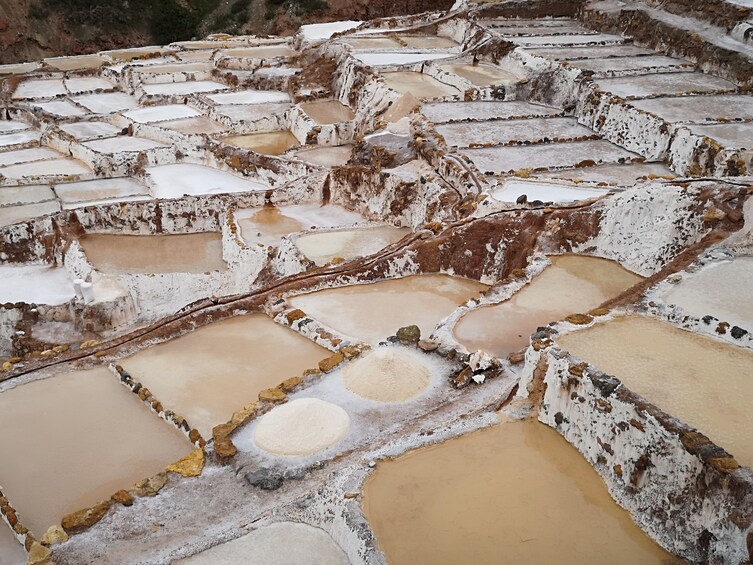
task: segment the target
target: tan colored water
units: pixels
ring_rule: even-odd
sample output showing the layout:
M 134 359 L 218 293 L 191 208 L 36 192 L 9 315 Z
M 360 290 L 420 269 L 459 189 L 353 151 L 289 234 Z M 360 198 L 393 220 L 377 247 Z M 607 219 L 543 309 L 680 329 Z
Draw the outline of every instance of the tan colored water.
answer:
M 639 316 L 617 319 L 586 330 L 564 335 L 557 339 L 558 344 L 579 358 L 620 379 L 628 388 L 640 394 L 666 412 L 695 427 L 733 455 L 744 465 L 753 466 L 753 413 L 750 409 L 750 399 L 753 392 L 753 353 L 746 350 L 676 328 L 666 323 Z
M 247 404 L 257 400 L 259 391 L 274 386 L 291 376 L 300 376 L 305 369 L 316 367 L 321 359 L 330 356 L 329 352 L 293 331 L 278 324 L 262 313 L 234 318 L 202 327 L 187 335 L 142 351 L 124 360 L 122 365 L 157 396 L 163 404 L 180 414 L 206 438 L 211 437 L 211 427 L 229 420 L 233 413 Z
M 422 49 L 436 49 L 457 47 L 458 43 L 448 37 L 427 35 L 398 35 L 399 38 L 405 43 L 407 47 Z
M 419 275 L 368 284 L 329 289 L 292 297 L 288 302 L 320 321 L 345 334 L 375 344 L 396 332 L 401 327 L 414 324 L 419 326 L 423 337 L 428 337 L 434 330 L 438 322 L 470 298 L 477 297 L 487 286 L 472 280 L 444 275 Z
M 306 228 L 299 220 L 285 215 L 278 207 L 272 206 L 266 206 L 261 208 L 248 218 L 238 220 L 237 222 L 241 229 L 241 233 L 247 242 L 257 242 L 273 246 L 278 245 L 281 238 L 291 233 L 299 232 Z
M 347 106 L 336 100 L 320 100 L 309 102 L 302 102 L 300 105 L 302 110 L 317 123 L 321 125 L 331 124 L 353 120 L 355 116 L 352 110 Z
M 410 93 L 417 98 L 422 99 L 430 99 L 458 95 L 460 91 L 449 85 L 443 83 L 425 74 L 411 71 L 400 71 L 396 72 L 388 72 L 382 73 L 383 80 L 388 87 L 402 94 Z
M 468 80 L 473 84 L 479 86 L 504 85 L 511 85 L 519 82 L 518 78 L 512 74 L 492 65 L 478 64 L 449 64 L 441 66 L 442 69 L 456 74 Z
M 435 565 L 535 565 L 548 564 L 569 565 L 601 564 L 620 565 L 655 565 L 673 562 L 672 556 L 657 545 L 632 522 L 629 515 L 612 500 L 597 473 L 580 454 L 553 430 L 533 420 L 504 423 L 439 444 L 411 452 L 392 461 L 380 462 L 364 488 L 363 509 L 376 536 L 380 549 L 386 553 L 390 565 L 430 564 Z
M 92 265 L 101 272 L 113 274 L 144 273 L 167 273 L 174 272 L 201 273 L 226 269 L 227 265 L 222 258 L 222 235 L 213 231 L 192 234 L 148 235 L 87 234 L 78 239 Z
M 109 497 L 119 489 L 128 489 L 136 482 L 163 470 L 166 466 L 190 453 L 194 448 L 182 434 L 152 413 L 138 398 L 119 383 L 115 376 L 104 367 L 90 370 L 71 372 L 19 386 L 0 394 L 0 463 L 0 483 L 26 526 L 39 538 L 51 524 L 59 523 L 64 515 L 93 505 Z
M 26 553 L 22 546 L 13 534 L 10 528 L 4 523 L 0 523 L 0 565 L 21 565 L 26 563 Z
M 508 300 L 496 305 L 483 307 L 469 312 L 460 319 L 454 329 L 454 333 L 459 342 L 471 351 L 481 350 L 499 357 L 505 357 L 510 353 L 527 346 L 531 334 L 535 332 L 537 327 L 565 318 L 568 314 L 588 312 L 640 281 L 641 277 L 630 272 L 615 262 L 604 259 L 575 255 L 550 256 L 552 264 Z
M 401 239 L 411 231 L 407 228 L 399 228 L 392 226 L 375 227 L 306 234 L 296 239 L 296 244 L 300 251 L 319 266 L 325 265 L 335 258 L 350 259 L 370 255 Z
M 259 153 L 269 155 L 279 155 L 294 147 L 300 146 L 294 135 L 289 131 L 284 131 L 280 131 L 257 133 L 223 137 L 220 141 L 246 149 L 250 149 Z

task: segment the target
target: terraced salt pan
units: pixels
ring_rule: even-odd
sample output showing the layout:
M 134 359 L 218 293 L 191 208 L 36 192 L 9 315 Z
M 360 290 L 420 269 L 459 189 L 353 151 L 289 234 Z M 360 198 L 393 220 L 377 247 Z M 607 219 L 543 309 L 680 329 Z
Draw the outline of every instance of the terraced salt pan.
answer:
M 569 314 L 587 312 L 619 294 L 640 281 L 641 277 L 630 272 L 615 262 L 597 258 L 573 255 L 549 257 L 553 263 L 509 299 L 492 306 L 484 306 L 468 312 L 460 319 L 453 330 L 456 338 L 470 351 L 484 351 L 497 357 L 502 358 L 527 346 L 531 334 L 535 332 L 537 327 L 565 318 Z
M 399 328 L 413 324 L 418 325 L 423 337 L 428 337 L 439 322 L 467 300 L 478 296 L 488 286 L 468 279 L 437 274 L 413 276 L 397 279 L 330 289 L 294 296 L 288 299 L 291 305 L 302 310 L 319 321 L 349 336 L 361 339 L 373 345 L 395 333 Z
M 656 55 L 648 56 L 624 57 L 593 58 L 570 61 L 570 65 L 584 70 L 588 70 L 597 73 L 603 73 L 608 76 L 613 73 L 618 72 L 644 72 L 649 69 L 653 71 L 662 70 L 662 71 L 691 70 L 695 66 L 691 62 L 680 59 Z
M 262 314 L 235 317 L 198 328 L 191 333 L 139 352 L 120 363 L 135 377 L 151 390 L 164 405 L 182 415 L 207 438 L 211 437 L 212 426 L 228 421 L 233 413 L 256 399 L 261 390 L 275 386 L 291 376 L 301 375 L 305 369 L 317 367 L 320 360 L 330 355 L 328 351 Z
M 595 32 L 572 21 L 554 28 L 550 25 L 540 25 L 536 23 L 528 24 L 521 26 L 508 25 L 497 31 L 505 35 L 516 36 L 532 36 L 558 34 L 593 34 Z
M 230 57 L 247 58 L 261 58 L 292 57 L 296 53 L 286 45 L 267 45 L 269 46 L 246 47 L 234 48 L 223 50 L 223 54 Z
M 61 201 L 67 204 L 121 198 L 132 196 L 148 196 L 148 188 L 131 177 L 100 179 L 55 185 L 54 190 Z
M 10 225 L 15 223 L 42 216 L 55 213 L 60 211 L 60 205 L 55 201 L 50 201 L 46 202 L 36 203 L 27 205 L 0 207 L 0 226 Z
M 97 114 L 112 114 L 112 113 L 135 109 L 139 107 L 137 100 L 134 96 L 121 92 L 91 94 L 74 97 L 73 100 L 90 111 Z
M 691 124 L 687 126 L 691 132 L 697 135 L 706 136 L 713 139 L 726 148 L 753 149 L 753 123 L 748 122 L 702 125 Z
M 72 283 L 65 269 L 46 265 L 23 265 L 1 264 L 0 269 L 0 303 L 17 302 L 51 305 L 63 304 L 73 299 L 75 295 Z
M 401 48 L 401 43 L 389 37 L 346 37 L 342 40 L 351 46 L 355 49 L 360 50 L 390 49 Z
M 498 565 L 502 563 L 529 565 L 548 563 L 575 565 L 591 563 L 666 565 L 673 557 L 657 545 L 634 524 L 629 515 L 613 501 L 597 473 L 580 454 L 552 429 L 536 421 L 528 420 L 521 422 L 507 422 L 435 445 L 410 452 L 394 460 L 381 461 L 364 486 L 362 507 L 378 543 L 391 565 L 472 563 L 476 565 Z
M 0 526 L 0 565 L 20 565 L 26 563 L 27 559 L 27 554 L 23 547 L 15 537 L 10 528 L 3 522 Z
M 333 34 L 347 31 L 355 28 L 364 22 L 351 20 L 341 21 L 320 24 L 300 25 L 300 31 L 305 39 L 310 41 L 315 40 L 322 40 L 329 39 Z
M 86 141 L 99 138 L 112 137 L 121 133 L 121 128 L 105 122 L 91 121 L 84 121 L 65 124 L 60 124 L 60 129 L 69 134 L 80 141 Z
M 333 124 L 353 120 L 355 115 L 349 107 L 336 100 L 318 100 L 316 101 L 299 103 L 301 108 L 312 120 L 321 125 Z
M 572 169 L 567 169 L 550 172 L 543 172 L 535 174 L 539 178 L 554 178 L 576 180 L 622 186 L 631 186 L 640 179 L 660 177 L 671 178 L 675 176 L 663 163 L 631 163 L 629 164 L 608 164 Z
M 332 403 L 315 398 L 298 398 L 277 407 L 260 418 L 254 432 L 254 442 L 257 447 L 272 454 L 287 457 L 300 457 L 321 452 L 334 445 L 344 438 L 350 428 L 350 417 L 344 409 Z
M 618 146 L 603 140 L 577 142 L 544 144 L 527 146 L 478 148 L 465 149 L 461 152 L 471 158 L 478 168 L 483 172 L 489 171 L 495 174 L 511 172 L 516 170 L 527 169 L 568 168 L 583 163 L 597 164 L 629 160 L 638 156 Z
M 441 65 L 441 69 L 455 74 L 470 81 L 473 84 L 477 86 L 487 86 L 510 85 L 516 84 L 521 81 L 518 77 L 493 65 L 480 63 L 472 64 L 461 64 L 455 64 Z
M 124 116 L 138 123 L 150 123 L 200 116 L 202 113 L 186 105 L 174 104 L 172 105 L 162 105 L 142 108 L 128 111 L 123 113 Z
M 359 52 L 354 52 L 354 56 L 366 65 L 377 67 L 392 66 L 411 64 L 427 61 L 446 59 L 457 55 L 454 53 L 420 53 L 398 52 Z
M 12 179 L 19 179 L 25 177 L 50 176 L 60 176 L 84 174 L 92 171 L 84 163 L 72 159 L 63 158 L 17 164 L 4 167 L 0 167 L 0 174 Z
M 32 106 L 38 108 L 47 113 L 56 116 L 63 117 L 82 116 L 86 114 L 86 112 L 68 100 L 55 100 L 48 102 L 41 102 L 33 104 Z
M 349 145 L 341 146 L 325 146 L 303 149 L 296 152 L 295 157 L 305 162 L 316 165 L 327 167 L 341 166 L 346 165 L 351 156 L 353 147 Z
M 222 137 L 220 141 L 245 149 L 250 149 L 259 153 L 269 155 L 281 155 L 290 149 L 299 145 L 298 141 L 290 131 L 286 130 L 282 131 L 264 132 L 250 134 Z
M 305 234 L 295 240 L 296 245 L 301 252 L 318 266 L 322 266 L 337 258 L 348 260 L 358 257 L 368 256 L 401 239 L 411 231 L 407 228 L 399 228 L 392 226 L 373 227 Z
M 7 133 L 16 132 L 27 129 L 30 127 L 27 123 L 21 121 L 9 120 L 0 120 L 0 133 Z
M 160 124 L 160 126 L 187 134 L 213 134 L 226 132 L 226 130 L 223 126 L 211 119 L 203 116 L 196 116 L 198 117 L 187 118 L 167 121 Z
M 68 94 L 62 79 L 30 79 L 20 83 L 13 92 L 12 99 L 18 99 L 48 98 Z
M 520 142 L 538 142 L 556 140 L 562 141 L 579 138 L 596 136 L 593 130 L 578 123 L 575 118 L 565 117 L 549 117 L 514 120 L 478 122 L 462 122 L 436 125 L 436 131 L 443 136 L 448 146 L 465 147 L 492 144 L 496 145 Z
M 168 145 L 145 138 L 130 136 L 120 136 L 89 141 L 83 143 L 83 145 L 98 153 L 113 154 L 123 152 L 134 152 L 145 151 L 162 147 L 169 147 Z
M 669 122 L 686 122 L 701 123 L 711 121 L 738 120 L 753 120 L 753 96 L 747 95 L 708 95 L 700 96 L 667 97 L 632 101 L 631 105 L 637 108 L 657 115 Z
M 748 299 L 750 282 L 753 278 L 753 257 L 739 257 L 731 261 L 723 261 L 706 264 L 697 272 L 684 274 L 681 282 L 674 284 L 662 298 L 665 302 L 679 306 L 686 312 L 699 318 L 711 315 L 722 321 L 753 331 L 753 302 Z
M 62 158 L 62 154 L 52 149 L 45 147 L 33 148 L 10 151 L 0 152 L 0 166 L 31 162 L 48 159 Z
M 185 195 L 194 195 L 265 191 L 269 188 L 263 184 L 241 178 L 226 172 L 209 167 L 185 163 L 149 167 L 145 170 L 152 182 L 152 194 L 157 198 L 178 198 Z
M 408 400 L 421 394 L 429 385 L 431 374 L 429 367 L 422 362 L 421 355 L 406 349 L 390 347 L 382 347 L 374 350 L 344 367 L 342 374 L 343 381 L 347 389 L 362 397 L 379 402 L 399 402 Z
M 6 186 L 0 188 L 0 206 L 35 203 L 54 199 L 55 195 L 50 187 L 46 185 L 21 185 L 19 186 Z
M 495 190 L 491 193 L 492 198 L 502 202 L 515 203 L 520 196 L 526 195 L 528 202 L 537 201 L 563 203 L 580 201 L 605 195 L 609 191 L 599 189 L 564 185 L 555 183 L 535 182 L 510 179 L 505 181 L 502 187 Z
M 43 60 L 46 65 L 61 71 L 67 71 L 81 69 L 96 69 L 103 65 L 106 61 L 103 57 L 97 54 L 90 54 L 88 55 L 68 56 L 47 58 Z
M 621 63 L 615 59 L 626 57 L 634 57 L 642 55 L 652 55 L 652 51 L 637 46 L 633 44 L 620 44 L 616 45 L 594 46 L 583 46 L 548 48 L 537 48 L 525 49 L 529 52 L 535 55 L 557 60 L 566 60 L 595 59 L 610 58 L 617 66 Z
M 212 81 L 187 81 L 183 82 L 148 84 L 143 84 L 141 87 L 147 95 L 154 96 L 187 95 L 222 90 L 226 90 L 230 87 L 224 84 Z
M 547 106 L 521 101 L 508 101 L 504 102 L 441 102 L 422 105 L 421 111 L 429 120 L 435 123 L 441 123 L 466 120 L 493 120 L 555 116 L 562 116 L 562 110 Z M 498 124 L 502 128 L 505 124 Z
M 689 332 L 651 318 L 636 316 L 629 316 L 596 325 L 590 328 L 557 337 L 557 343 L 578 358 L 619 379 L 631 390 L 641 395 L 667 413 L 696 428 L 734 456 L 741 465 L 753 466 L 753 437 L 750 433 L 753 419 L 749 401 L 753 388 L 753 355 L 749 351 Z
M 677 95 L 688 93 L 732 92 L 737 88 L 734 84 L 722 78 L 698 72 L 686 73 L 655 73 L 629 77 L 599 79 L 598 84 L 601 89 L 624 98 L 641 98 L 655 96 Z
M 385 85 L 401 94 L 411 93 L 415 97 L 419 99 L 424 99 L 441 98 L 451 96 L 455 96 L 459 94 L 459 90 L 432 77 L 422 73 L 409 71 L 383 72 L 382 77 Z
M 244 90 L 235 92 L 206 95 L 209 99 L 217 104 L 223 105 L 230 104 L 249 104 L 272 103 L 289 102 L 290 98 L 287 93 L 278 91 L 252 90 Z
M 291 103 L 283 103 L 238 104 L 225 104 L 217 106 L 212 110 L 217 114 L 226 116 L 231 120 L 238 123 L 251 122 L 262 119 L 268 119 L 277 116 L 281 116 L 291 107 Z
M 178 561 L 179 565 L 215 565 L 219 563 L 226 565 L 246 565 L 250 563 L 277 565 L 348 565 L 347 557 L 330 536 L 322 530 L 303 523 L 291 522 L 278 522 L 255 530 L 239 538 L 214 547 L 194 556 Z
M 240 228 L 243 239 L 249 244 L 260 243 L 264 245 L 277 246 L 283 236 L 316 227 L 335 227 L 351 225 L 361 222 L 363 218 L 358 214 L 337 205 L 321 205 L 317 203 L 293 205 L 283 207 L 267 206 L 257 209 L 237 210 L 234 215 L 235 220 Z
M 568 35 L 543 35 L 524 37 L 510 36 L 508 40 L 523 46 L 553 46 L 560 45 L 564 46 L 585 45 L 614 45 L 623 43 L 624 41 L 620 36 L 608 34 L 596 33 L 598 34 Z
M 15 145 L 20 145 L 32 143 L 41 139 L 41 132 L 38 130 L 26 130 L 18 132 L 0 135 L 0 147 L 7 147 Z
M 90 263 L 99 271 L 110 274 L 155 273 L 183 272 L 188 273 L 202 273 L 226 269 L 227 265 L 222 258 L 222 238 L 220 233 L 210 232 L 201 233 L 160 235 L 138 235 L 86 234 L 80 237 L 79 241 Z
M 0 458 L 0 477 L 4 491 L 15 506 L 23 522 L 38 540 L 51 524 L 58 524 L 64 515 L 91 506 L 109 498 L 117 490 L 130 488 L 135 482 L 155 474 L 195 449 L 182 434 L 156 416 L 133 394 L 120 384 L 108 369 L 101 367 L 91 370 L 70 372 L 18 386 L 0 393 L 0 448 L 3 453 L 19 454 L 23 456 Z
M 69 94 L 76 94 L 99 90 L 109 90 L 114 88 L 115 86 L 111 81 L 98 77 L 75 77 L 71 78 L 65 79 L 64 84 Z

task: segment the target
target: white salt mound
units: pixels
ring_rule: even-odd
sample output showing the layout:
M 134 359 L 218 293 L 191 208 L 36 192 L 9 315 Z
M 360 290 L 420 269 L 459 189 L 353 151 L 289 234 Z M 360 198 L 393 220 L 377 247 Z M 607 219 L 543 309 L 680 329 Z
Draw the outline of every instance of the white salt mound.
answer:
M 258 447 L 274 454 L 284 456 L 305 456 L 322 451 L 340 441 L 346 434 L 350 425 L 350 418 L 346 411 L 337 405 L 314 398 L 301 398 L 277 407 L 262 417 L 255 430 L 254 441 Z
M 430 378 L 430 369 L 412 352 L 391 347 L 377 349 L 344 368 L 343 375 L 345 386 L 353 392 L 368 399 L 384 402 L 397 402 L 407 400 L 418 395 L 428 386 Z

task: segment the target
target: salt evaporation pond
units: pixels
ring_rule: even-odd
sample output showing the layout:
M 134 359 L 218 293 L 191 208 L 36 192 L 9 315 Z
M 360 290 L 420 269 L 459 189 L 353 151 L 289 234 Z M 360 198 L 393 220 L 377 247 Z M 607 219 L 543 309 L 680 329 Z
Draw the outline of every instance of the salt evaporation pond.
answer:
M 179 163 L 152 167 L 147 167 L 146 171 L 152 183 L 152 194 L 157 198 L 179 198 L 185 195 L 198 195 L 266 191 L 269 187 L 260 183 L 236 176 L 230 173 L 210 167 L 186 163 Z
M 202 273 L 226 269 L 227 265 L 223 259 L 221 234 L 216 232 L 204 232 L 187 234 L 153 235 L 85 234 L 78 239 L 91 265 L 101 272 L 111 274 L 162 273 L 182 272 L 187 273 Z
M 504 357 L 528 345 L 530 336 L 538 327 L 562 319 L 570 314 L 588 312 L 640 281 L 641 277 L 628 271 L 616 262 L 598 258 L 574 255 L 550 256 L 552 264 L 507 300 L 492 306 L 484 306 L 468 312 L 460 319 L 454 329 L 454 336 L 470 351 L 481 350 L 498 357 Z
M 641 395 L 667 413 L 696 428 L 730 453 L 743 465 L 753 466 L 753 413 L 750 409 L 750 399 L 753 392 L 753 352 L 677 328 L 663 322 L 642 316 L 631 316 L 616 319 L 584 330 L 557 337 L 557 344 L 578 358 L 619 379 L 630 389 Z
M 0 522 L 0 565 L 20 565 L 26 563 L 27 555 L 23 547 L 15 537 L 10 527 L 6 524 Z
M 194 448 L 178 430 L 164 422 L 133 394 L 120 384 L 115 376 L 105 367 L 82 371 L 76 371 L 21 385 L 0 393 L 0 452 L 14 455 L 0 457 L 0 481 L 3 491 L 12 502 L 23 522 L 38 539 L 52 524 L 59 524 L 64 515 L 89 507 L 107 499 L 118 490 L 131 488 L 134 483 L 164 470 L 166 466 L 190 453 Z
M 236 146 L 245 149 L 250 149 L 259 153 L 269 155 L 281 155 L 291 148 L 299 146 L 299 142 L 289 130 L 281 131 L 265 132 L 224 137 L 220 139 L 222 142 Z
M 443 83 L 432 77 L 422 73 L 411 71 L 382 72 L 382 78 L 387 86 L 401 94 L 411 93 L 415 98 L 424 99 L 442 98 L 459 95 L 460 91 L 454 87 L 447 84 Z
M 528 203 L 538 200 L 545 202 L 553 202 L 562 203 L 579 201 L 602 196 L 608 193 L 608 190 L 582 187 L 575 185 L 567 185 L 556 183 L 521 181 L 516 180 L 506 180 L 502 186 L 491 193 L 492 198 L 500 202 L 515 203 L 520 196 L 525 195 Z
M 520 79 L 511 73 L 505 71 L 497 66 L 480 63 L 474 64 L 454 64 L 442 65 L 440 69 L 456 74 L 461 77 L 466 79 L 476 86 L 485 86 L 512 85 L 520 82 Z
M 679 283 L 672 286 L 663 298 L 665 302 L 679 306 L 686 312 L 700 318 L 710 314 L 721 320 L 753 331 L 753 302 L 749 297 L 750 283 L 753 279 L 753 257 L 739 257 L 731 261 L 724 261 L 709 263 L 695 273 L 687 273 Z
M 302 310 L 319 321 L 347 335 L 375 344 L 395 333 L 399 328 L 414 324 L 420 327 L 422 337 L 428 337 L 434 330 L 438 322 L 468 300 L 477 297 L 487 286 L 473 280 L 439 274 L 429 274 L 323 290 L 288 298 L 291 305 Z
M 296 245 L 301 252 L 318 266 L 322 266 L 337 258 L 346 260 L 370 255 L 401 239 L 411 231 L 407 228 L 399 228 L 392 226 L 380 226 L 374 227 L 306 234 L 296 238 Z
M 436 565 L 455 565 L 463 563 L 498 565 L 504 563 L 519 565 L 550 563 L 573 565 L 604 563 L 615 565 L 666 565 L 673 557 L 651 540 L 611 498 L 597 473 L 580 454 L 552 429 L 533 420 L 507 422 L 429 447 L 410 452 L 394 460 L 380 462 L 364 488 L 363 510 L 376 536 L 379 549 L 386 553 L 390 565 L 410 565 L 421 563 Z
M 334 124 L 336 123 L 350 121 L 354 119 L 355 115 L 349 107 L 336 100 L 316 100 L 318 101 L 304 102 L 300 104 L 301 109 L 313 120 L 320 125 Z
M 286 457 L 301 457 L 321 452 L 334 445 L 344 438 L 350 427 L 350 417 L 344 409 L 332 403 L 316 398 L 298 398 L 285 404 L 278 406 L 260 418 L 255 428 L 253 437 L 255 445 L 261 449 L 275 455 Z
M 342 146 L 325 146 L 302 149 L 295 153 L 296 158 L 311 164 L 327 167 L 341 166 L 346 165 L 350 158 L 352 153 L 352 145 L 344 145 Z
M 57 305 L 65 303 L 74 298 L 75 294 L 71 281 L 67 272 L 64 268 L 58 268 L 47 265 L 20 265 L 2 264 L 0 268 L 0 303 L 21 302 L 50 305 Z
M 348 559 L 329 534 L 320 529 L 303 523 L 291 522 L 278 522 L 255 530 L 244 536 L 209 549 L 203 552 L 176 562 L 182 565 L 246 565 L 255 563 L 273 565 L 348 565 Z
M 206 438 L 211 437 L 211 430 L 215 425 L 228 421 L 234 412 L 251 402 L 256 401 L 260 391 L 277 385 L 289 377 L 301 375 L 304 370 L 317 367 L 320 360 L 330 355 L 328 351 L 289 329 L 278 324 L 262 313 L 233 318 L 198 328 L 189 334 L 138 352 L 121 363 L 134 377 L 150 389 L 161 402 L 182 416 Z
M 233 217 L 241 230 L 241 234 L 246 243 L 251 244 L 259 243 L 270 246 L 277 246 L 281 238 L 287 235 L 315 227 L 335 227 L 355 224 L 363 220 L 361 216 L 338 205 L 322 205 L 318 203 L 291 205 L 282 207 L 270 206 L 254 209 L 238 210 Z

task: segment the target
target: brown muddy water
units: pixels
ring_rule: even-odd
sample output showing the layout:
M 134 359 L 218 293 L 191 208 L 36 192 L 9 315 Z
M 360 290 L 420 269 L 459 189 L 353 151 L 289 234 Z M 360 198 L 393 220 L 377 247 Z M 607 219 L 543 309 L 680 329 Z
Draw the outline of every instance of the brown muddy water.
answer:
M 300 104 L 301 109 L 312 119 L 320 125 L 334 124 L 336 123 L 350 121 L 354 119 L 355 115 L 349 107 L 336 100 L 316 100 L 318 101 L 304 102 Z
M 222 258 L 222 235 L 215 231 L 189 234 L 148 235 L 84 234 L 79 241 L 90 263 L 101 272 L 111 274 L 164 273 L 180 272 L 189 273 L 202 273 L 226 269 L 227 265 Z
M 530 335 L 535 332 L 537 327 L 560 320 L 573 313 L 586 313 L 640 281 L 641 277 L 630 272 L 614 261 L 598 258 L 574 255 L 550 256 L 552 264 L 510 298 L 496 305 L 481 307 L 466 313 L 458 322 L 453 331 L 457 340 L 470 351 L 482 350 L 497 357 L 503 357 L 528 345 Z
M 210 438 L 212 427 L 229 420 L 234 412 L 251 402 L 256 401 L 261 390 L 272 387 L 293 376 L 300 376 L 305 369 L 317 367 L 319 361 L 330 355 L 328 351 L 262 314 L 245 315 L 204 326 L 189 334 L 138 352 L 121 363 L 132 375 L 152 392 L 163 404 L 182 416 L 206 438 Z
M 93 505 L 108 498 L 118 490 L 131 488 L 134 483 L 162 471 L 166 466 L 190 453 L 195 448 L 181 433 L 154 414 L 105 367 L 90 370 L 70 372 L 19 386 L 0 394 L 0 485 L 17 510 L 22 522 L 39 538 L 52 524 L 59 524 L 64 515 Z
M 631 390 L 643 396 L 667 413 L 696 428 L 730 453 L 743 465 L 753 466 L 753 413 L 750 409 L 750 399 L 753 392 L 753 353 L 745 349 L 679 329 L 664 322 L 638 315 L 620 318 L 557 338 L 557 344 L 577 357 L 618 378 Z
M 597 473 L 580 454 L 552 429 L 534 420 L 506 422 L 435 445 L 413 451 L 395 459 L 381 462 L 364 486 L 363 510 L 390 565 L 430 564 L 435 565 L 517 565 L 566 564 L 654 565 L 674 563 L 672 556 L 657 545 L 633 523 L 629 515 L 613 501 Z
M 438 274 L 412 276 L 377 282 L 323 290 L 292 297 L 288 300 L 294 307 L 299 308 L 321 322 L 347 335 L 375 344 L 395 333 L 400 327 L 415 324 L 421 329 L 422 337 L 428 338 L 439 322 L 467 300 L 478 296 L 487 286 L 473 280 Z
M 221 137 L 220 141 L 245 149 L 250 149 L 259 153 L 269 155 L 281 155 L 291 148 L 299 146 L 299 142 L 289 130 L 280 131 L 265 132 L 233 136 Z

